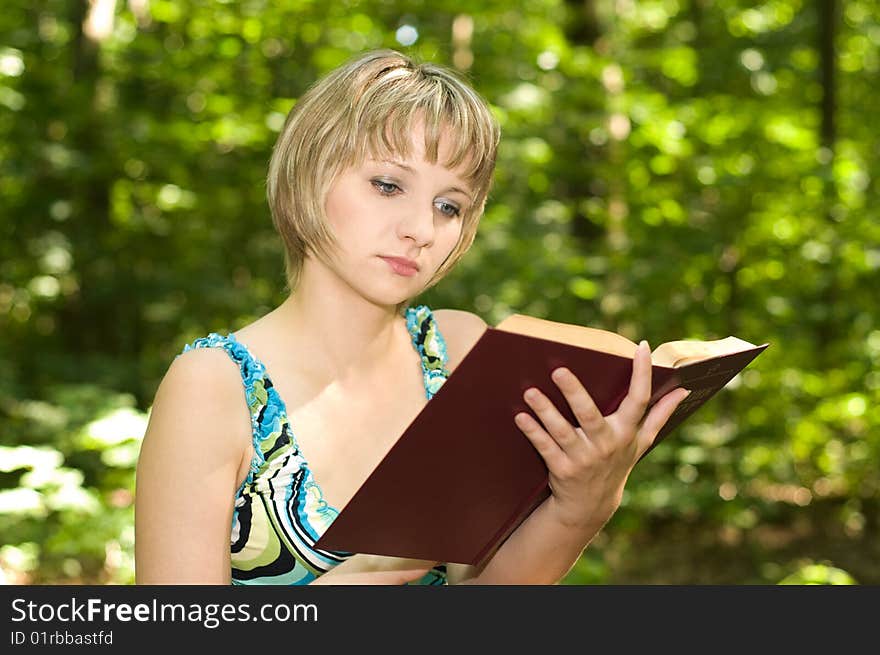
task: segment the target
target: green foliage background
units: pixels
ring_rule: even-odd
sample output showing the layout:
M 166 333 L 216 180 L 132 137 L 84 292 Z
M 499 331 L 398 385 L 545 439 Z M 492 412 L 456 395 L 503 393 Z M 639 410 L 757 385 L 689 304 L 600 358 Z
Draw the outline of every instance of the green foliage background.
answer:
M 739 337 L 772 347 L 634 470 L 622 506 L 567 578 L 566 583 L 879 583 L 878 508 L 880 432 L 880 329 L 877 324 L 880 257 L 880 5 L 872 0 L 771 0 L 757 3 L 740 0 L 392 2 L 134 0 L 114 3 L 109 31 L 91 30 L 87 2 L 7 0 L 0 15 L 0 581 L 10 583 L 132 583 L 134 466 L 153 394 L 166 368 L 184 344 L 211 331 L 236 330 L 283 300 L 283 255 L 264 200 L 264 176 L 272 146 L 288 109 L 314 79 L 360 50 L 386 46 L 461 68 L 493 106 L 504 128 L 496 185 L 473 249 L 450 277 L 420 299 L 432 306 L 473 310 L 493 325 L 512 311 L 610 329 L 655 345 L 669 339 Z

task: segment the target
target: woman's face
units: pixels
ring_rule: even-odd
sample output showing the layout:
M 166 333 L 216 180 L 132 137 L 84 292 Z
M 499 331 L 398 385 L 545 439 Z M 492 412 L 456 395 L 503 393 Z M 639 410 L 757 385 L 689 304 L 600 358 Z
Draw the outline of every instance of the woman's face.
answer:
M 447 154 L 445 140 L 441 138 L 438 163 L 432 164 L 424 159 L 423 127 L 417 124 L 414 129 L 410 157 L 404 161 L 398 156 L 382 161 L 368 158 L 362 165 L 344 170 L 331 186 L 325 204 L 327 218 L 340 246 L 334 258 L 334 269 L 350 286 L 377 303 L 395 305 L 417 295 L 427 284 L 455 247 L 462 231 L 463 217 L 471 204 L 471 191 L 459 174 L 440 165 Z

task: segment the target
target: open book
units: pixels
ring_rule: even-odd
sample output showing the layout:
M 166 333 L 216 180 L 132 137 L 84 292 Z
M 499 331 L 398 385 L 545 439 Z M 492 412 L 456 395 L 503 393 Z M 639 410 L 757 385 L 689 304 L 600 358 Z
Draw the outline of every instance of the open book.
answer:
M 492 556 L 514 530 L 550 493 L 546 464 L 512 419 L 520 411 L 532 412 L 521 396 L 528 387 L 537 386 L 573 425 L 578 425 L 572 411 L 549 375 L 557 367 L 566 366 L 578 377 L 604 416 L 614 412 L 628 392 L 636 343 L 613 332 L 515 314 L 485 331 L 437 393 L 417 415 L 317 542 L 317 548 L 346 553 L 354 552 L 479 565 Z M 648 407 L 678 386 L 691 390 L 658 434 L 651 449 L 767 348 L 732 336 L 716 340 L 675 340 L 657 346 L 652 353 L 652 396 Z

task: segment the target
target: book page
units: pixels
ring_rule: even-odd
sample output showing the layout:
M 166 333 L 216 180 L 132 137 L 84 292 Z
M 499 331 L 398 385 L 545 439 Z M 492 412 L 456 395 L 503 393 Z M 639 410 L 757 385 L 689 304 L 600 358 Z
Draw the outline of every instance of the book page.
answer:
M 580 347 L 584 347 L 630 358 L 634 357 L 638 345 L 624 336 L 606 330 L 546 320 L 519 314 L 513 314 L 500 322 L 495 329 L 554 341 Z M 702 360 L 755 348 L 754 344 L 732 336 L 723 339 L 707 340 L 688 339 L 666 342 L 656 347 L 652 352 L 652 362 L 656 365 L 675 367 Z
M 632 358 L 636 352 L 637 344 L 623 336 L 606 330 L 546 320 L 519 314 L 513 314 L 497 324 L 496 329 L 554 341 L 570 345 L 588 348 Z
M 753 344 L 733 336 L 729 336 L 723 339 L 705 341 L 697 340 L 682 340 L 667 342 L 662 344 L 652 351 L 652 363 L 664 366 L 675 367 L 710 358 L 742 351 L 754 348 Z

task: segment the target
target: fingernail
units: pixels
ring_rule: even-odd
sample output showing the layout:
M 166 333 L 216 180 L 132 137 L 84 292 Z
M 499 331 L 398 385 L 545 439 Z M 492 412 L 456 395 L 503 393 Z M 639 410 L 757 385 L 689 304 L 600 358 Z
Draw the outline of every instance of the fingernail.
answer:
M 642 340 L 639 345 L 640 347 L 645 349 L 650 350 L 650 347 L 647 341 L 646 340 Z

